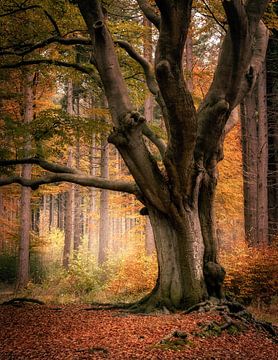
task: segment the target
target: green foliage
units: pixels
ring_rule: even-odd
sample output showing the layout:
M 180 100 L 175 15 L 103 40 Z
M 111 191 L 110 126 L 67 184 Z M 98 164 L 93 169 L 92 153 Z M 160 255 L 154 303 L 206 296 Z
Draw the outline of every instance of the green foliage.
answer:
M 17 273 L 17 257 L 15 254 L 11 254 L 7 252 L 0 254 L 0 282 L 9 283 L 11 284 L 15 282 Z

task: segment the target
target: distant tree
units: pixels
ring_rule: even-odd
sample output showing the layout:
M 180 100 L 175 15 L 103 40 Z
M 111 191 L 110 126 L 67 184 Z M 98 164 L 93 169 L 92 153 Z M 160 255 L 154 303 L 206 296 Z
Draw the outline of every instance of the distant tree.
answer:
M 16 286 L 17 290 L 25 288 L 29 281 L 29 268 L 30 246 L 31 215 L 31 188 L 27 187 L 23 187 L 21 191 L 20 220 L 20 229 L 19 252 L 19 256 L 18 273 Z M 24 72 L 23 81 L 24 85 L 23 90 L 23 121 L 27 126 L 33 119 L 34 93 L 33 87 L 34 73 L 32 72 Z M 22 169 L 22 178 L 31 179 L 32 164 L 23 164 Z M 25 141 L 24 150 L 24 154 L 26 157 L 30 156 L 31 144 L 30 136 L 27 134 Z
M 268 130 L 268 150 L 269 148 L 268 157 L 268 210 L 269 232 L 269 242 L 272 243 L 278 237 L 278 124 L 277 120 L 278 110 L 278 61 L 278 33 L 277 29 L 271 29 L 272 32 L 270 36 L 266 59 L 267 83 L 267 108 Z M 276 2 L 275 6 L 276 14 L 278 13 L 278 5 Z

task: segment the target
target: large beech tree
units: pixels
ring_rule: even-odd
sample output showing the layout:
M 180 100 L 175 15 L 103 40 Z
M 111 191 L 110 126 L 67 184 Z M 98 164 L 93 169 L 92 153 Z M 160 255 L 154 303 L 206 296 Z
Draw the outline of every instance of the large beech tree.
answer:
M 166 144 L 149 129 L 143 115 L 135 111 L 120 67 L 113 40 L 107 24 L 105 2 L 90 0 L 76 0 L 75 4 L 79 9 L 88 29 L 90 40 L 84 38 L 81 43 L 92 46 L 91 62 L 97 69 L 105 92 L 114 128 L 108 140 L 116 146 L 134 179 L 134 183 L 120 182 L 85 175 L 78 170 L 51 163 L 39 157 L 2 161 L 1 165 L 25 163 L 36 164 L 52 173 L 45 177 L 31 180 L 19 177 L 1 178 L 1 185 L 16 183 L 35 189 L 42 184 L 64 181 L 90 186 L 132 193 L 145 205 L 141 212 L 149 215 L 155 239 L 159 269 L 156 285 L 152 292 L 136 305 L 141 310 L 149 311 L 157 307 L 165 307 L 169 309 L 186 308 L 210 296 L 221 298 L 223 294 L 222 287 L 225 271 L 218 262 L 213 208 L 217 178 L 217 164 L 223 157 L 223 141 L 230 125 L 228 120 L 231 112 L 252 89 L 265 56 L 268 33 L 261 20 L 268 0 L 222 0 L 228 26 L 222 45 L 218 62 L 210 89 L 201 105 L 196 109 L 184 78 L 182 61 L 186 39 L 191 20 L 192 0 L 159 0 L 153 1 L 137 0 L 139 8 L 158 30 L 159 35 L 156 47 L 154 65 L 137 53 L 129 43 L 120 40 L 116 43 L 121 47 L 143 67 L 148 87 L 161 107 L 167 133 Z M 162 164 L 158 164 L 146 143 L 146 138 L 155 144 L 161 154 Z M 48 42 L 77 43 L 78 39 L 63 38 L 58 34 Z M 32 64 L 31 59 L 23 60 L 13 66 Z M 47 60 L 36 60 L 42 63 Z

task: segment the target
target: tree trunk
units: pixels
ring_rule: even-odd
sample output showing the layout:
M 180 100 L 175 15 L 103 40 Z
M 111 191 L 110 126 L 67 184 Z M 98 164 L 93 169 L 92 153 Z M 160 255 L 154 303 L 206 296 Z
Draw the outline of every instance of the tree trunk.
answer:
M 278 38 L 278 32 L 276 29 L 272 29 L 272 34 L 270 38 L 266 58 L 267 82 L 267 106 L 268 132 L 268 142 L 269 146 L 268 163 L 268 210 L 269 242 L 273 244 L 278 235 L 278 124 L 277 120 L 278 110 L 278 68 L 277 64 L 278 52 L 278 48 L 277 44 Z
M 23 187 L 21 191 L 21 199 L 20 232 L 19 255 L 18 275 L 17 280 L 16 288 L 19 290 L 27 286 L 29 279 L 29 251 L 30 241 L 31 219 L 31 189 L 27 187 Z M 27 124 L 32 121 L 33 117 L 33 106 L 34 100 L 33 85 L 34 73 L 26 73 L 23 79 L 24 83 L 24 117 L 23 121 Z M 22 176 L 27 179 L 31 178 L 32 165 L 27 164 L 22 166 Z M 31 148 L 30 138 L 27 138 L 24 148 L 25 155 L 29 156 Z
M 242 138 L 243 164 L 243 179 L 244 201 L 245 236 L 247 241 L 250 246 L 256 246 L 257 242 L 257 181 L 258 177 L 257 168 L 257 130 L 256 107 L 256 100 L 255 93 L 253 92 L 245 98 L 244 103 L 241 107 Z
M 164 307 L 170 310 L 177 308 L 183 308 L 202 301 L 206 295 L 205 284 L 203 274 L 203 264 L 204 248 L 198 214 L 197 210 L 186 213 L 181 219 L 179 216 L 166 216 L 160 212 L 148 206 L 149 215 L 154 234 L 156 245 L 158 261 L 158 278 L 157 283 L 152 293 L 142 300 L 139 305 L 147 312 L 155 307 Z
M 106 190 L 101 190 L 100 195 L 100 214 L 99 237 L 99 246 L 98 261 L 99 265 L 103 264 L 107 259 L 108 255 L 109 235 L 109 192 Z M 109 144 L 104 136 L 101 141 L 101 172 L 100 176 L 103 178 L 108 178 L 109 174 Z
M 249 246 L 258 246 L 268 243 L 268 211 L 267 188 L 268 147 L 268 142 L 267 133 L 268 135 L 266 108 L 266 87 L 265 68 L 263 67 L 258 76 L 258 80 L 251 94 L 247 95 L 242 106 L 242 133 L 243 155 L 244 202 L 245 234 Z
M 268 197 L 267 182 L 268 160 L 268 130 L 267 115 L 266 92 L 266 73 L 265 64 L 263 64 L 262 69 L 258 77 L 258 101 L 257 105 L 258 111 L 258 138 L 257 159 L 258 163 L 257 166 L 258 170 L 257 189 L 257 223 L 258 221 L 257 230 L 257 243 L 260 245 L 268 245 Z
M 82 201 L 80 189 L 78 185 L 75 186 L 74 195 L 74 231 L 73 248 L 75 252 L 75 256 L 78 253 L 81 243 L 82 226 L 81 219 L 81 205 Z M 77 131 L 76 139 L 75 160 L 76 168 L 79 169 L 80 167 L 80 136 L 78 130 Z M 78 95 L 76 98 L 76 110 L 75 112 L 78 117 L 80 115 L 79 111 L 80 103 L 79 105 L 80 100 Z

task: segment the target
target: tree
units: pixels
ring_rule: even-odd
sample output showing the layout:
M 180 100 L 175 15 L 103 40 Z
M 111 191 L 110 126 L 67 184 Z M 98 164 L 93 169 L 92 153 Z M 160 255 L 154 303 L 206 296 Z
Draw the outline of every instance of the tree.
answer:
M 20 230 L 19 253 L 19 261 L 17 281 L 16 288 L 19 290 L 25 287 L 29 281 L 29 259 L 30 249 L 29 251 L 30 243 L 31 217 L 31 188 L 23 187 L 21 192 L 20 221 Z M 23 104 L 23 120 L 26 125 L 31 122 L 33 118 L 33 112 L 34 96 L 33 89 L 34 73 L 28 73 L 24 72 L 24 86 L 23 93 L 24 97 Z M 27 179 L 31 179 L 31 169 L 32 165 L 28 164 L 24 164 L 22 167 L 22 176 Z M 25 156 L 28 156 L 31 149 L 30 137 L 28 134 L 27 136 L 24 147 Z
M 278 231 L 278 129 L 277 118 L 278 84 L 278 68 L 277 64 L 278 50 L 277 41 L 278 37 L 278 33 L 277 29 L 272 29 L 272 33 L 269 40 L 269 44 L 266 59 L 267 81 L 267 108 L 268 130 L 269 157 L 268 160 L 268 208 L 269 230 L 269 242 L 272 243 L 277 239 Z M 276 13 L 278 12 L 278 3 L 274 4 Z
M 253 86 L 265 55 L 267 40 L 267 30 L 260 20 L 268 2 L 264 0 L 247 0 L 244 4 L 239 0 L 222 0 L 229 27 L 223 41 L 213 81 L 205 98 L 197 111 L 184 78 L 182 65 L 183 53 L 191 18 L 192 0 L 156 0 L 155 5 L 145 0 L 137 0 L 138 6 L 159 31 L 154 67 L 136 51 L 129 43 L 117 41 L 143 68 L 149 89 L 154 95 L 161 109 L 167 132 L 167 145 L 150 130 L 141 114 L 135 111 L 118 60 L 114 43 L 107 25 L 107 14 L 100 1 L 79 0 L 74 2 L 78 7 L 89 32 L 93 51 L 90 61 L 97 69 L 102 82 L 108 103 L 114 128 L 108 140 L 117 147 L 135 182 L 118 182 L 84 175 L 78 170 L 51 163 L 38 157 L 13 161 L 0 162 L 6 165 L 26 162 L 36 164 L 53 173 L 43 178 L 30 180 L 17 177 L 5 178 L 0 181 L 2 185 L 14 182 L 34 188 L 44 183 L 69 181 L 85 185 L 133 193 L 143 204 L 150 218 L 156 245 L 159 271 L 156 285 L 152 292 L 137 304 L 140 310 L 150 311 L 156 307 L 165 307 L 169 309 L 184 308 L 197 303 L 208 296 L 223 297 L 222 287 L 225 271 L 218 262 L 213 207 L 217 177 L 217 164 L 223 157 L 222 149 L 226 131 L 225 127 L 231 111 L 236 107 Z M 161 162 L 159 163 L 146 145 L 145 136 L 154 143 L 159 151 Z M 17 65 L 27 65 L 26 61 L 20 61 Z
M 243 169 L 244 191 L 244 206 L 245 228 L 245 235 L 249 246 L 255 246 L 266 245 L 268 242 L 268 208 L 267 185 L 268 151 L 268 129 L 266 109 L 266 85 L 265 66 L 263 65 L 259 73 L 257 82 L 253 89 L 245 98 L 241 107 L 242 138 L 243 152 Z

